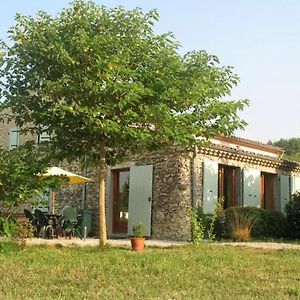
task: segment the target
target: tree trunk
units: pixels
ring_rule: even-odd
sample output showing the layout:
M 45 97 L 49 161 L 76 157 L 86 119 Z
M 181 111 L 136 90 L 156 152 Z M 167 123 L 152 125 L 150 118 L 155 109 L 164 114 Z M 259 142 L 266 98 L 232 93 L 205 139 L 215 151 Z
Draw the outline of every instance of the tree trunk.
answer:
M 106 153 L 104 147 L 102 147 L 100 151 L 100 155 L 99 176 L 99 204 L 98 202 L 99 210 L 99 238 L 100 246 L 102 246 L 106 244 L 107 240 L 106 219 L 105 208 L 105 180 L 107 167 L 106 162 Z

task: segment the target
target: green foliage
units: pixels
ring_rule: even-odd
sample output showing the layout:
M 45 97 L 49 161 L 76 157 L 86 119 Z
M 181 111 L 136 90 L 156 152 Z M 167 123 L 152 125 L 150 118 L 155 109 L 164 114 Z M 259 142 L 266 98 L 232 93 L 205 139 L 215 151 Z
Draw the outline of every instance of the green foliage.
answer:
M 40 174 L 44 172 L 49 163 L 48 153 L 45 153 L 43 149 L 34 145 L 33 143 L 27 143 L 9 151 L 0 147 L 0 216 L 4 221 L 9 220 L 16 209 L 28 202 L 32 202 L 37 201 L 44 191 L 49 187 L 56 188 L 59 184 L 60 179 L 55 179 L 51 177 L 45 178 L 41 178 Z
M 138 224 L 134 224 L 133 227 L 133 236 L 139 238 L 141 238 L 145 236 L 145 228 L 143 223 L 136 223 Z
M 300 138 L 291 138 L 289 139 L 281 139 L 278 141 L 273 141 L 275 142 L 269 141 L 268 144 L 271 145 L 283 148 L 285 151 L 285 158 L 296 161 L 300 161 Z
M 17 226 L 16 220 L 12 218 L 8 219 L 4 218 L 5 217 L 0 217 L 0 236 L 11 237 L 9 238 L 14 237 L 16 232 Z
M 279 211 L 275 210 L 267 210 L 259 208 L 253 207 L 232 207 L 225 210 L 223 214 L 219 214 L 216 223 L 216 230 L 215 230 L 217 238 L 221 239 L 230 237 L 232 234 L 232 230 L 236 229 L 233 227 L 241 227 L 243 226 L 250 229 L 244 229 L 245 235 L 250 234 L 251 232 L 251 236 L 258 239 L 279 238 L 285 238 L 287 233 L 287 221 L 283 213 Z M 239 231 L 242 232 L 242 229 Z
M 225 210 L 225 213 L 230 233 L 231 238 L 235 241 L 242 241 L 242 242 L 250 240 L 251 236 L 251 231 L 254 224 L 255 220 L 257 217 L 257 209 L 253 207 L 232 207 Z
M 252 236 L 255 238 L 282 238 L 286 237 L 287 231 L 287 222 L 286 218 L 282 212 L 276 210 L 266 209 L 257 209 L 257 216 L 252 229 Z
M 223 208 L 224 198 L 222 197 L 220 198 L 219 198 L 214 209 L 213 213 L 209 219 L 209 223 L 207 231 L 207 238 L 211 243 L 216 237 L 216 225 L 218 217 L 222 214 L 223 210 Z
M 294 238 L 300 238 L 300 192 L 295 192 L 297 193 L 293 194 L 291 200 L 287 203 L 286 208 L 286 212 L 288 227 L 289 235 Z
M 191 226 L 192 240 L 193 245 L 198 247 L 201 243 L 202 239 L 203 240 L 205 232 L 205 216 L 203 213 L 202 208 L 198 208 L 197 210 L 191 209 L 190 208 L 189 214 L 191 222 Z
M 33 226 L 29 220 L 27 220 L 22 223 L 17 223 L 17 222 L 14 218 L 6 219 L 2 217 L 0 217 L 0 236 L 9 238 L 9 243 L 7 244 L 11 245 L 15 244 L 16 246 L 23 249 L 26 243 L 26 238 L 30 238 L 33 237 L 34 230 Z M 4 247 L 2 250 L 0 246 L 0 252 L 5 250 L 10 249 L 10 245 L 9 247 Z M 14 246 L 13 249 L 15 248 Z
M 9 37 L 12 42 L 11 46 L 2 43 L 0 51 L 5 53 L 0 71 L 2 97 L 6 98 L 1 108 L 12 108 L 12 118 L 16 118 L 16 124 L 22 127 L 26 123 L 30 131 L 40 133 L 42 128 L 52 135 L 53 152 L 60 158 L 87 157 L 89 161 L 98 161 L 99 152 L 106 154 L 107 162 L 112 163 L 124 157 L 124 153 L 135 152 L 141 149 L 154 149 L 176 143 L 184 147 L 188 147 L 199 142 L 198 136 L 207 138 L 220 134 L 232 134 L 236 129 L 244 127 L 245 122 L 240 120 L 236 113 L 249 103 L 245 100 L 239 101 L 227 101 L 232 88 L 238 81 L 238 76 L 234 74 L 231 67 L 221 66 L 217 57 L 202 51 L 192 51 L 182 57 L 178 54 L 179 44 L 170 33 L 155 35 L 153 28 L 159 18 L 156 10 L 143 13 L 139 8 L 128 11 L 121 7 L 111 8 L 96 5 L 93 1 L 76 0 L 54 17 L 41 10 L 35 18 L 17 14 L 16 25 L 9 30 Z
M 190 209 L 189 214 L 191 222 L 192 236 L 192 241 L 194 245 L 199 246 L 200 242 L 205 238 L 211 242 L 215 240 L 216 236 L 216 227 L 219 216 L 222 214 L 223 210 L 222 206 L 225 199 L 221 198 L 217 201 L 213 214 L 209 215 L 210 214 L 204 214 L 202 206 L 195 209 Z

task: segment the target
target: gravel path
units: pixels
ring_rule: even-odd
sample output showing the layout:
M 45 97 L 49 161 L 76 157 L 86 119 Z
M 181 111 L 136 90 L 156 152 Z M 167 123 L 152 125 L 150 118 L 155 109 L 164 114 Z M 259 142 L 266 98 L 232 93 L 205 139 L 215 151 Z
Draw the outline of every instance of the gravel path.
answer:
M 227 242 L 225 243 L 218 243 L 221 245 L 239 246 L 242 247 L 250 247 L 264 249 L 269 249 L 280 250 L 289 249 L 300 250 L 300 244 L 290 244 L 284 243 L 264 242 Z
M 82 246 L 80 247 L 89 246 L 99 246 L 99 240 L 94 238 L 88 238 L 85 240 L 81 240 L 77 238 L 67 239 L 63 238 L 55 239 L 41 239 L 33 238 L 31 239 L 27 239 L 27 244 L 32 245 L 46 245 L 77 246 Z M 291 249 L 300 250 L 300 244 L 275 243 L 271 242 L 241 242 L 243 243 L 235 242 L 224 242 L 220 243 L 214 243 L 214 245 L 227 246 L 251 247 L 263 249 L 271 249 L 278 250 Z M 167 241 L 163 240 L 146 240 L 145 243 L 146 246 L 165 248 L 190 244 L 187 242 Z M 130 248 L 130 239 L 108 239 L 108 244 L 112 246 L 119 246 L 123 247 Z

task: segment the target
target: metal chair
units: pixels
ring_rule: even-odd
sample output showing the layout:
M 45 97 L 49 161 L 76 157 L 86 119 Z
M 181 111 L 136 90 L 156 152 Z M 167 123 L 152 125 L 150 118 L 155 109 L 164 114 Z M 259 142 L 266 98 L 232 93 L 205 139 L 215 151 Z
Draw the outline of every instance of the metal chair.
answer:
M 39 239 L 40 235 L 40 234 L 42 230 L 43 238 L 49 238 L 50 236 L 50 231 L 51 229 L 53 232 L 53 228 L 49 221 L 48 217 L 40 210 L 39 209 L 35 209 L 36 222 L 37 232 L 37 236 Z
M 66 206 L 62 209 L 61 214 L 61 220 L 60 224 L 62 231 L 63 235 L 66 236 L 66 232 L 69 231 L 70 231 L 70 237 L 75 235 L 75 234 L 81 239 L 83 238 L 80 231 L 80 225 L 78 221 L 78 216 L 76 210 L 72 207 L 70 206 Z

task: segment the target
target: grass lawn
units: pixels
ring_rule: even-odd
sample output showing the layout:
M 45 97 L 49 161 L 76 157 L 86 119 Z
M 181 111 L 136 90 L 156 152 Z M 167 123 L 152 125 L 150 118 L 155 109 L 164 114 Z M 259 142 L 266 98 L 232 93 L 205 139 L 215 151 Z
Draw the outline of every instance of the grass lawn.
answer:
M 0 268 L 1 272 L 0 289 L 0 299 L 254 299 L 300 299 L 300 251 L 294 250 L 260 250 L 241 247 L 206 245 L 196 248 L 186 246 L 169 249 L 147 248 L 144 253 L 134 253 L 129 250 L 118 248 L 64 248 L 39 246 L 26 246 L 23 250 L 13 249 L 7 244 L 0 244 Z

